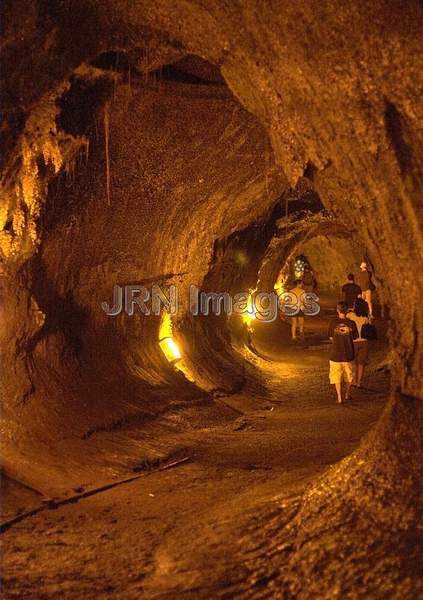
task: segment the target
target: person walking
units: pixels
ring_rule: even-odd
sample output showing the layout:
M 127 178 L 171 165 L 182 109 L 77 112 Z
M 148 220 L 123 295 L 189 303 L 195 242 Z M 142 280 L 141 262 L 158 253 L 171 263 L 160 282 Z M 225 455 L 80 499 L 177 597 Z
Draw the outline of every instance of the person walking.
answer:
M 369 345 L 368 340 L 362 337 L 362 326 L 369 323 L 369 312 L 367 302 L 361 298 L 356 298 L 354 306 L 354 310 L 347 313 L 346 316 L 350 320 L 355 322 L 358 332 L 358 338 L 354 339 L 355 357 L 355 371 L 352 386 L 361 387 L 361 384 L 365 367 L 368 363 L 369 351 Z
M 347 309 L 345 302 L 339 302 L 337 306 L 337 317 L 330 322 L 329 327 L 328 336 L 331 342 L 329 365 L 329 379 L 331 384 L 335 385 L 337 397 L 337 401 L 340 405 L 345 401 L 350 400 L 350 391 L 353 379 L 353 369 L 355 353 L 354 344 L 354 339 L 359 338 L 356 323 L 346 317 Z M 343 397 L 342 393 L 342 381 L 345 380 L 345 393 Z
M 375 287 L 372 281 L 370 272 L 365 261 L 360 264 L 360 271 L 358 279 L 358 283 L 361 288 L 362 292 L 362 298 L 367 302 L 369 309 L 369 320 L 373 319 L 372 293 Z
M 314 274 L 313 270 L 312 270 L 310 265 L 307 263 L 304 268 L 304 272 L 302 280 L 304 289 L 307 293 L 314 292 L 316 291 L 317 287 L 317 281 Z
M 297 280 L 294 288 L 289 291 L 290 299 L 289 298 L 290 312 L 292 308 L 295 314 L 289 315 L 289 311 L 286 315 L 291 317 L 291 336 L 293 341 L 297 341 L 297 329 L 299 329 L 299 334 L 300 338 L 304 338 L 304 315 L 303 308 L 304 310 L 303 298 L 305 291 L 302 280 Z
M 347 282 L 342 287 L 342 291 L 345 303 L 346 303 L 348 308 L 353 309 L 356 298 L 362 293 L 361 287 L 355 283 L 355 278 L 353 273 L 349 273 L 347 277 Z

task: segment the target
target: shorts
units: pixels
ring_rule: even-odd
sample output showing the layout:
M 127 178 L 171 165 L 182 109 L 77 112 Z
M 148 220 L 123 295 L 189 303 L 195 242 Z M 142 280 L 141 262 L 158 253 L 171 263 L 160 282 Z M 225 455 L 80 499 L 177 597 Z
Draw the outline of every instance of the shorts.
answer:
M 368 363 L 369 352 L 368 341 L 366 340 L 354 341 L 355 355 L 355 363 L 358 365 L 367 365 Z
M 353 380 L 353 362 L 339 362 L 329 361 L 329 379 L 331 384 L 341 383 L 342 379 L 344 378 L 346 382 L 351 383 Z

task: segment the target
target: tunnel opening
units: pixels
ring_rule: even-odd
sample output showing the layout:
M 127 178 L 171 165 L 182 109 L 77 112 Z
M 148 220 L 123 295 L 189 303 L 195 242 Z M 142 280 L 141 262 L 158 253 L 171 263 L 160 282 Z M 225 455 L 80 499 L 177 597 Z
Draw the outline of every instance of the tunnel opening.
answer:
M 131 67 L 131 61 L 127 53 L 120 51 L 110 51 L 99 54 L 91 63 L 93 66 L 103 70 L 110 70 L 123 73 L 128 73 Z
M 277 317 L 268 323 L 254 319 L 249 322 L 249 346 L 259 357 L 272 361 L 290 363 L 302 362 L 304 368 L 315 368 L 319 361 L 328 361 L 329 347 L 328 330 L 330 322 L 336 317 L 336 305 L 346 299 L 343 290 L 351 274 L 359 281 L 359 266 L 365 256 L 365 250 L 360 242 L 328 215 L 317 213 L 307 220 L 303 215 L 294 214 L 290 225 L 284 220 L 278 224 L 283 233 L 277 229 L 275 239 L 269 247 L 258 276 L 259 282 L 258 288 L 272 287 L 279 300 Z M 388 344 L 387 333 L 389 322 L 389 307 L 381 306 L 376 292 L 373 297 L 374 313 L 377 317 L 378 343 L 371 343 L 371 358 L 368 368 L 375 370 L 387 364 Z M 294 329 L 289 311 L 284 311 L 284 303 L 291 302 L 290 294 L 298 285 L 298 281 L 307 296 L 308 311 L 300 330 Z M 290 226 L 295 230 L 297 224 L 300 229 L 294 232 L 292 244 L 289 231 Z
M 301 597 L 306 580 L 308 597 L 343 595 L 383 598 L 393 590 L 402 597 L 416 598 L 423 585 L 417 574 L 421 538 L 416 527 L 421 509 L 422 441 L 421 256 L 421 138 L 417 119 L 420 109 L 415 89 L 419 15 L 416 2 L 402 7 L 377 2 L 365 6 L 285 5 L 276 19 L 272 7 L 218 5 L 159 1 L 142 7 L 74 4 L 49 12 L 35 3 L 17 32 L 12 3 L 6 4 L 6 56 L 19 56 L 5 91 L 6 119 L 1 132 L 5 148 L 0 230 L 2 293 L 2 361 L 8 366 L 2 379 L 3 464 L 14 511 L 21 481 L 26 502 L 59 496 L 72 503 L 72 494 L 153 466 L 169 465 L 180 456 L 191 464 L 179 474 L 159 474 L 142 489 L 85 505 L 93 526 L 81 515 L 90 536 L 104 530 L 103 514 L 120 514 L 115 537 L 127 547 L 126 531 L 137 531 L 132 559 L 123 551 L 125 583 L 107 569 L 116 559 L 116 540 L 102 537 L 108 558 L 89 575 L 84 590 L 69 571 L 69 562 L 43 548 L 18 586 L 22 597 L 36 589 L 42 595 L 68 587 L 77 598 L 93 585 L 97 594 L 190 594 L 203 589 L 206 596 L 265 593 Z M 339 291 L 340 280 L 364 258 L 373 271 L 378 304 L 389 309 L 389 372 L 373 370 L 371 396 L 360 396 L 340 413 L 330 397 L 323 333 Z M 296 259 L 309 261 L 324 303 L 319 329 L 294 346 L 290 339 L 290 324 L 281 318 L 262 324 L 255 314 L 192 316 L 189 291 L 192 284 L 209 293 L 245 289 L 248 298 L 293 284 Z M 178 288 L 179 312 L 164 319 L 151 309 L 152 285 Z M 140 308 L 148 291 L 147 309 L 106 314 L 115 286 Z M 12 588 L 23 565 L 18 544 L 11 550 L 7 586 Z M 54 513 L 24 515 L 44 531 Z M 24 553 L 39 543 L 29 531 L 22 531 Z M 66 518 L 80 538 L 84 531 L 71 508 Z M 175 524 L 174 507 L 159 498 L 172 499 L 187 522 Z M 385 323 L 377 322 L 381 354 L 385 352 Z M 54 539 L 67 545 L 73 534 L 57 531 Z M 223 566 L 219 552 L 226 543 L 231 560 Z M 39 577 L 47 563 L 51 577 Z
M 231 343 L 244 359 L 254 364 L 261 380 L 264 374 L 260 370 L 264 361 L 297 365 L 302 362 L 305 368 L 315 368 L 317 363 L 324 364 L 328 359 L 328 325 L 336 315 L 337 302 L 344 300 L 343 286 L 347 283 L 349 274 L 353 273 L 359 278 L 359 266 L 366 254 L 365 248 L 333 215 L 321 211 L 317 201 L 312 205 L 314 212 L 304 210 L 304 200 L 299 199 L 288 218 L 284 217 L 285 205 L 284 194 L 276 206 L 266 226 L 267 235 L 260 231 L 260 247 L 256 245 L 253 232 L 257 232 L 257 226 L 234 236 L 221 249 L 221 256 L 214 267 L 216 273 L 210 272 L 209 289 L 218 289 L 214 283 L 226 280 L 226 289 L 233 291 L 243 289 L 248 296 L 250 305 L 246 314 L 234 314 L 221 318 L 221 322 L 228 327 Z M 312 282 L 305 290 L 316 294 L 312 301 L 316 309 L 311 316 L 306 318 L 304 336 L 293 345 L 291 338 L 292 319 L 283 312 L 283 297 L 296 286 L 296 280 L 303 277 L 304 273 L 297 274 L 296 268 L 300 258 L 302 263 L 311 268 Z M 389 308 L 381 305 L 376 292 L 373 301 L 378 319 L 379 342 L 373 345 L 371 370 L 387 365 Z M 258 309 L 254 299 L 260 294 L 266 294 L 265 302 L 260 304 Z M 269 375 L 269 365 L 264 365 L 265 376 Z M 255 260 L 251 261 L 250 256 L 255 251 Z M 255 376 L 250 373 L 250 382 Z M 295 212 L 295 207 L 303 210 Z
M 244 111 L 231 94 L 220 97 L 198 94 L 206 82 L 224 87 L 219 68 L 192 54 L 152 72 L 152 78 L 179 84 L 179 100 L 176 104 L 172 88 L 151 87 L 149 78 L 138 77 L 134 59 L 121 52 L 101 53 L 86 70 L 80 68 L 56 103 L 55 126 L 73 139 L 85 140 L 81 151 L 55 175 L 51 165 L 38 170 L 38 176 L 48 182 L 45 210 L 41 213 L 42 239 L 37 255 L 26 264 L 20 275 L 21 284 L 29 290 L 32 306 L 31 325 L 23 330 L 22 375 L 21 388 L 26 407 L 28 427 L 33 428 L 33 413 L 40 395 L 50 398 L 42 419 L 56 443 L 53 454 L 41 455 L 38 470 L 32 467 L 30 484 L 37 487 L 36 478 L 42 476 L 42 485 L 61 480 L 58 469 L 52 474 L 45 464 L 59 459 L 62 424 L 50 406 L 63 404 L 63 389 L 70 392 L 66 408 L 66 427 L 76 439 L 93 440 L 108 431 L 125 431 L 128 454 L 137 453 L 127 464 L 138 464 L 143 445 L 132 440 L 137 426 L 158 427 L 160 437 L 162 415 L 180 412 L 181 432 L 185 426 L 183 412 L 202 405 L 204 416 L 194 418 L 202 424 L 207 414 L 219 421 L 239 416 L 239 396 L 256 396 L 256 406 L 269 406 L 268 373 L 263 377 L 261 362 L 254 364 L 254 356 L 265 357 L 248 318 L 228 319 L 224 316 L 194 317 L 188 313 L 187 288 L 195 281 L 205 291 L 255 291 L 280 219 L 294 217 L 300 224 L 307 215 L 319 215 L 323 207 L 309 171 L 291 188 L 275 165 L 267 134 L 255 118 Z M 176 285 L 181 304 L 179 316 L 165 321 L 158 316 L 141 314 L 108 317 L 99 311 L 99 304 L 110 296 L 112 285 L 137 284 L 146 287 L 154 282 L 165 287 Z M 66 475 L 79 480 L 85 469 L 78 444 Z M 214 230 L 211 237 L 205 223 L 217 202 Z M 195 266 L 185 267 L 194 255 L 194 265 L 204 258 L 209 262 L 193 277 Z M 168 243 L 155 235 L 158 230 L 173 244 L 175 260 L 169 262 Z M 14 475 L 26 480 L 12 453 L 9 459 Z M 151 249 L 140 243 L 140 230 L 151 243 Z M 173 441 L 163 456 L 179 451 Z M 107 460 L 101 459 L 94 468 L 107 469 Z M 194 204 L 187 209 L 187 193 Z M 128 114 L 138 114 L 138 121 L 128 118 Z M 19 460 L 27 453 L 22 444 Z M 107 390 L 102 389 L 102 381 L 108 381 Z M 267 283 L 272 291 L 276 279 Z
M 165 65 L 161 67 L 157 70 L 152 72 L 152 77 L 156 79 L 161 80 L 194 85 L 200 85 L 221 86 L 225 85 L 225 81 L 220 72 L 219 68 L 211 63 L 195 55 L 188 55 L 174 63 Z

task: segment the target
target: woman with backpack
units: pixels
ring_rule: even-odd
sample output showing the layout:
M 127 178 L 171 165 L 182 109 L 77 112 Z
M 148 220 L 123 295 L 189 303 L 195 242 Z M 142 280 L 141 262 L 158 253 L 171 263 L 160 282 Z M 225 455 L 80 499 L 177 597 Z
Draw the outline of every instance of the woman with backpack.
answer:
M 355 322 L 358 331 L 359 337 L 354 339 L 355 359 L 355 376 L 352 384 L 357 387 L 361 387 L 361 383 L 365 367 L 368 363 L 369 349 L 368 339 L 364 335 L 366 327 L 369 323 L 369 308 L 367 302 L 362 298 L 356 298 L 353 311 L 348 312 L 346 316 L 349 319 Z

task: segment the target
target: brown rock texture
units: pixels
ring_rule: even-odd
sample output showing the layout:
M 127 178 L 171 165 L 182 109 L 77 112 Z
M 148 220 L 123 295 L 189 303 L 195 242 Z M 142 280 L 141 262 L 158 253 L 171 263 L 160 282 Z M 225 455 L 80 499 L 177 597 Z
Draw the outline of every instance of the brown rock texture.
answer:
M 278 241 L 278 199 L 305 179 L 330 213 L 329 224 L 316 226 L 316 235 L 333 235 L 342 230 L 368 257 L 374 269 L 379 296 L 390 312 L 390 341 L 394 359 L 393 396 L 382 420 L 356 453 L 332 469 L 307 495 L 291 527 L 296 539 L 286 557 L 286 594 L 308 598 L 321 591 L 324 597 L 363 597 L 367 588 L 373 597 L 417 597 L 423 588 L 409 583 L 414 571 L 404 567 L 403 555 L 410 546 L 415 567 L 421 542 L 416 526 L 421 511 L 423 363 L 422 190 L 423 135 L 422 78 L 422 10 L 420 1 L 379 0 L 344 3 L 340 0 L 258 1 L 173 0 L 24 2 L 3 2 L 2 127 L 0 233 L 2 256 L 2 404 L 4 463 L 12 476 L 42 482 L 46 466 L 67 459 L 70 471 L 84 459 L 81 441 L 97 429 L 114 428 L 127 419 L 158 420 L 177 402 L 212 402 L 217 390 L 227 393 L 245 384 L 251 370 L 231 346 L 226 322 L 192 322 L 182 300 L 182 316 L 174 322 L 175 337 L 185 351 L 188 378 L 168 365 L 158 349 L 159 320 L 142 316 L 107 318 L 98 307 L 117 283 L 177 283 L 183 300 L 190 284 L 225 286 L 233 259 L 249 239 L 258 257 L 238 280 L 249 287 L 274 279 L 288 243 L 285 236 L 273 262 L 268 258 Z M 374 581 L 361 588 L 364 559 L 373 539 Z M 391 542 L 379 531 L 388 526 L 396 533 Z M 324 557 L 313 539 L 326 546 Z

